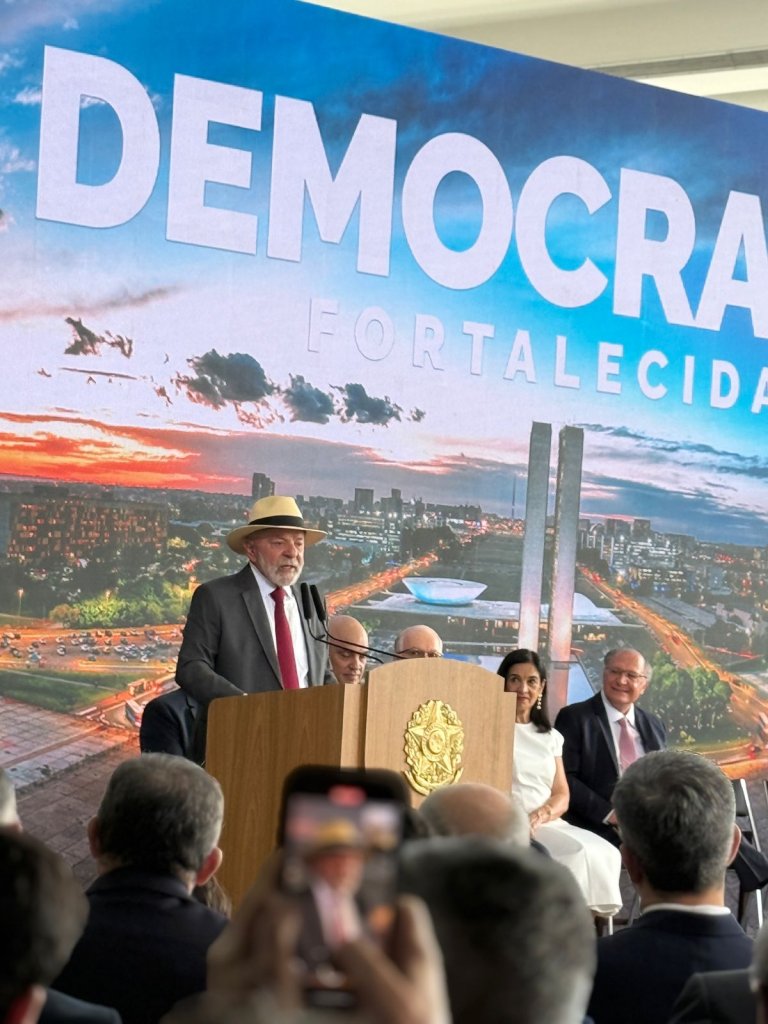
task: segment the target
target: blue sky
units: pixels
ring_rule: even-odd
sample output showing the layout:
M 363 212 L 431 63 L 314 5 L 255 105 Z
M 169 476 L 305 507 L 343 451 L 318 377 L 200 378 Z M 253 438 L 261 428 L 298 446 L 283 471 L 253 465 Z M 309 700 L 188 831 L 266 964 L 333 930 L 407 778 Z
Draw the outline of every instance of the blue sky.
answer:
M 377 482 L 395 477 L 413 491 L 466 501 L 479 493 L 489 507 L 509 508 L 512 472 L 524 470 L 531 419 L 586 425 L 584 506 L 595 514 L 649 515 L 660 528 L 767 543 L 763 414 L 748 411 L 768 343 L 754 338 L 749 314 L 729 308 L 719 333 L 668 325 L 653 287 L 645 283 L 641 320 L 612 313 L 612 286 L 587 307 L 568 310 L 546 303 L 526 280 L 514 240 L 490 281 L 467 291 L 448 290 L 428 278 L 410 254 L 399 215 L 403 176 L 421 145 L 444 132 L 464 132 L 484 142 L 502 165 L 515 207 L 526 178 L 544 160 L 562 153 L 585 160 L 603 176 L 614 198 L 591 218 L 575 199 L 561 198 L 549 214 L 547 238 L 553 260 L 568 269 L 589 255 L 612 283 L 619 174 L 622 167 L 672 178 L 685 189 L 696 215 L 696 250 L 682 276 L 690 297 L 697 301 L 729 191 L 764 195 L 768 132 L 765 115 L 287 1 L 245 5 L 231 0 L 190 10 L 188 3 L 67 0 L 10 3 L 0 53 L 0 246 L 5 270 L 0 287 L 0 341 L 14 356 L 0 391 L 0 452 L 22 441 L 40 456 L 48 443 L 64 473 L 68 457 L 53 441 L 71 437 L 95 463 L 117 457 L 127 447 L 141 472 L 151 465 L 176 467 L 179 487 L 194 479 L 212 489 L 239 489 L 250 472 L 248 441 L 279 462 L 286 444 L 306 454 L 337 445 L 357 475 L 366 461 Z M 101 55 L 127 68 L 147 88 L 160 125 L 162 157 L 158 181 L 148 205 L 126 225 L 104 231 L 34 219 L 43 45 Z M 302 261 L 294 265 L 265 256 L 273 99 L 277 94 L 313 102 L 331 167 L 335 169 L 363 112 L 398 121 L 391 271 L 387 278 L 355 271 L 356 216 L 339 246 L 318 241 L 311 214 L 305 211 Z M 210 187 L 207 201 L 260 215 L 258 250 L 252 257 L 165 241 L 173 75 L 179 73 L 264 91 L 263 130 L 214 129 L 211 139 L 253 152 L 253 188 Z M 454 174 L 440 188 L 435 218 L 444 243 L 459 250 L 472 243 L 481 215 L 476 187 Z M 119 160 L 120 140 L 112 114 L 99 104 L 83 110 L 83 177 L 108 176 Z M 391 353 L 376 362 L 363 356 L 354 341 L 356 317 L 367 307 L 383 308 L 395 331 Z M 413 365 L 413 327 L 419 315 L 436 318 L 445 330 L 441 369 Z M 708 396 L 711 359 L 732 361 L 742 378 L 742 396 L 731 409 L 710 409 Z M 664 351 L 671 366 L 651 375 L 669 385 L 668 397 L 651 402 L 636 387 L 636 362 L 648 350 Z M 307 325 L 312 298 L 336 300 L 335 332 L 316 353 L 307 349 Z M 622 345 L 621 394 L 599 394 L 594 386 L 600 342 Z M 517 332 L 529 334 L 537 381 L 503 378 Z M 494 325 L 479 374 L 470 373 L 470 344 L 461 327 L 467 319 Z M 553 384 L 555 338 L 567 337 L 568 371 L 580 377 L 578 389 Z M 696 356 L 694 402 L 686 406 L 680 399 L 684 356 Z M 305 471 L 318 477 L 301 490 L 317 493 L 333 481 L 308 457 Z M 93 332 L 94 344 L 85 345 L 67 316 Z M 226 445 L 243 454 L 240 461 L 220 457 Z M 113 339 L 131 337 L 130 357 Z

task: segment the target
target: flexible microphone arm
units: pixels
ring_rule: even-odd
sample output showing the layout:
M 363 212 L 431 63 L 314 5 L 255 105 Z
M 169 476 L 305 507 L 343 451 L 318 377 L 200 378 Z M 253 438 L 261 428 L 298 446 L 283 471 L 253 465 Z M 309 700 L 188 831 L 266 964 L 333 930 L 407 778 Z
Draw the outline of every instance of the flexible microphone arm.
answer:
M 329 646 L 347 650 L 352 649 L 367 653 L 375 661 L 382 664 L 382 659 L 374 656 L 380 654 L 393 659 L 402 660 L 402 655 L 369 646 L 345 642 L 334 636 L 327 628 L 327 610 L 317 587 L 313 584 L 302 582 L 300 588 L 302 612 L 311 636 L 315 639 Z M 312 628 L 313 611 L 319 621 L 325 634 L 321 636 L 317 635 Z

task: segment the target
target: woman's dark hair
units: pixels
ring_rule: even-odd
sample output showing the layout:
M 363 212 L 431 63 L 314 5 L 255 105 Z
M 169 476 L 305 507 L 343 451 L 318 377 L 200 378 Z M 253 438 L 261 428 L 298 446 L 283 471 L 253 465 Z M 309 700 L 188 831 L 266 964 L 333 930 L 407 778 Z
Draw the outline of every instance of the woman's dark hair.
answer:
M 547 676 L 538 654 L 532 650 L 521 648 L 509 652 L 503 659 L 496 673 L 506 680 L 511 668 L 516 665 L 530 663 L 534 665 L 544 685 L 547 681 Z M 549 732 L 553 728 L 548 716 L 547 703 L 547 686 L 545 685 L 540 693 L 541 708 L 534 704 L 531 710 L 530 720 L 540 732 Z

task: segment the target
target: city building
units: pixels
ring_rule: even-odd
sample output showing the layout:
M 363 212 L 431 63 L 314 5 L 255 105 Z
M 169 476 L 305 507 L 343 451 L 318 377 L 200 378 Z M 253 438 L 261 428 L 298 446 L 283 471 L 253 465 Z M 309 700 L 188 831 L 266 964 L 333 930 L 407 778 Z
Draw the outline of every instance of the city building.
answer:
M 275 485 L 274 481 L 264 474 L 259 472 L 253 472 L 252 477 L 251 497 L 255 501 L 267 497 L 275 495 Z
M 139 503 L 117 499 L 107 490 L 94 497 L 69 494 L 68 489 L 49 485 L 36 485 L 31 492 L 3 496 L 0 506 L 0 539 L 5 545 L 0 554 L 12 561 L 31 566 L 55 562 L 70 564 L 95 557 L 101 549 L 108 548 L 112 551 L 139 550 L 151 558 L 159 555 L 164 548 L 168 533 L 167 509 L 165 505 L 143 501 Z

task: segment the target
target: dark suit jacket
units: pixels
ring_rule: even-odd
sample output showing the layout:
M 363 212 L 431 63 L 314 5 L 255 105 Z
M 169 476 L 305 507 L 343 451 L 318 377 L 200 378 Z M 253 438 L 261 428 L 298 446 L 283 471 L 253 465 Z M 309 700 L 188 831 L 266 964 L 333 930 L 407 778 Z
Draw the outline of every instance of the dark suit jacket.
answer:
M 192 598 L 177 663 L 176 682 L 200 704 L 207 705 L 213 698 L 278 690 L 282 687 L 279 665 L 266 611 L 256 580 L 249 563 L 239 572 L 231 576 L 217 578 L 198 587 Z M 310 685 L 323 685 L 327 661 L 327 646 L 313 639 L 302 615 L 301 620 L 306 643 Z M 319 621 L 313 616 L 312 627 L 315 633 L 322 632 Z M 298 588 L 292 587 L 293 592 L 301 608 Z
M 75 999 L 60 992 L 50 990 L 47 995 L 46 1001 L 37 1024 L 121 1024 L 121 1019 L 119 1014 L 115 1009 L 90 1003 Z
M 590 699 L 564 707 L 556 718 L 555 727 L 564 737 L 563 760 L 570 791 L 570 805 L 564 819 L 574 825 L 597 833 L 616 845 L 620 844 L 616 831 L 602 822 L 611 809 L 611 795 L 620 774 L 610 726 L 601 695 L 597 693 Z M 647 752 L 666 748 L 666 730 L 660 719 L 635 706 L 635 724 Z
M 689 977 L 696 972 L 743 968 L 750 964 L 753 945 L 731 914 L 720 916 L 710 916 L 675 910 L 647 911 L 634 925 L 598 940 L 598 965 L 588 1012 L 597 1024 L 662 1024 L 669 1019 L 674 1004 Z
M 156 697 L 146 704 L 143 711 L 139 734 L 141 752 L 164 753 L 188 757 L 192 757 L 192 740 L 199 706 L 195 700 L 183 690 L 175 690 Z
M 227 924 L 227 918 L 197 902 L 178 879 L 127 868 L 119 868 L 99 877 L 87 891 L 90 913 L 86 928 L 69 961 L 51 987 L 74 997 L 116 1008 L 125 1024 L 155 1024 L 180 998 L 205 990 L 207 948 Z
M 696 974 L 689 979 L 674 1006 L 674 1012 L 668 1024 L 754 1024 L 756 1012 L 755 999 L 750 989 L 749 970 L 731 970 Z

